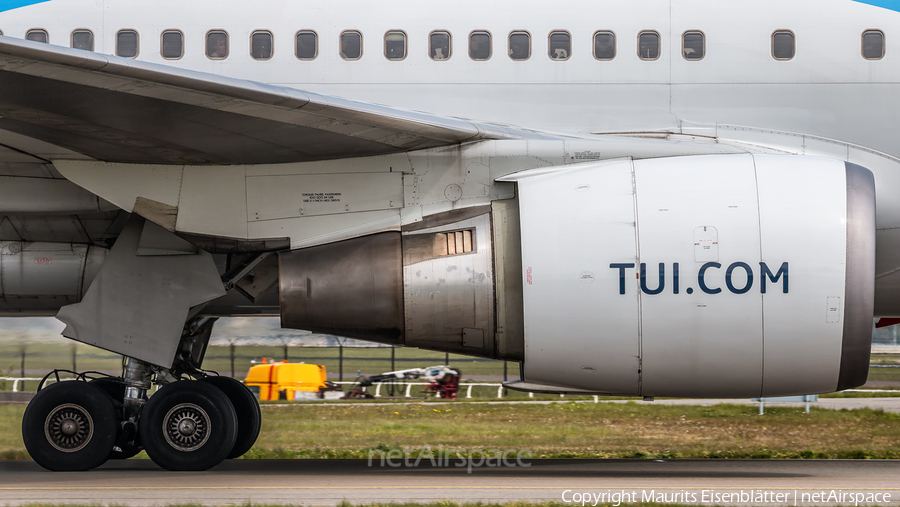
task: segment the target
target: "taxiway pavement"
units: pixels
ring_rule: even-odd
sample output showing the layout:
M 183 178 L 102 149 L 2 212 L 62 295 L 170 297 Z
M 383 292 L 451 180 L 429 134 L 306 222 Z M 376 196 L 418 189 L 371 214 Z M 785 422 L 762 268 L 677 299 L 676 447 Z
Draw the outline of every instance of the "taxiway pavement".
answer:
M 167 472 L 145 459 L 110 462 L 95 471 L 76 473 L 46 472 L 31 461 L 0 461 L 0 505 L 19 505 L 32 503 L 146 506 L 189 502 L 206 505 L 283 504 L 331 506 L 346 500 L 355 504 L 378 502 L 423 502 L 445 500 L 464 502 L 493 502 L 554 500 L 564 503 L 586 493 L 592 495 L 588 505 L 599 495 L 623 492 L 637 494 L 636 501 L 645 500 L 648 493 L 683 503 L 733 505 L 796 505 L 819 505 L 853 505 L 846 494 L 881 495 L 880 505 L 900 505 L 900 461 L 882 460 L 522 460 L 531 466 L 473 468 L 471 473 L 451 462 L 449 466 L 434 466 L 424 461 L 417 466 L 390 467 L 376 459 L 371 465 L 365 460 L 231 460 L 208 472 Z M 726 501 L 703 501 L 703 491 L 735 496 Z M 821 493 L 839 495 L 842 501 L 811 500 Z M 771 501 L 742 500 L 740 494 L 766 495 Z M 779 493 L 784 502 L 774 501 Z
M 877 398 L 820 398 L 817 402 L 813 402 L 809 405 L 816 408 L 836 410 L 871 409 L 895 413 L 900 413 L 900 397 L 879 397 Z M 710 406 L 721 404 L 728 404 L 758 406 L 758 402 L 745 399 L 660 399 L 653 401 L 645 401 L 637 399 L 627 399 L 623 400 L 600 400 L 599 403 L 636 403 L 640 405 L 677 405 Z M 466 403 L 471 404 L 501 405 L 514 404 L 541 404 L 568 403 L 587 404 L 596 402 L 586 399 L 576 400 L 561 398 L 557 400 L 512 400 L 478 401 L 457 400 L 453 401 L 428 400 L 421 402 L 429 405 Z M 409 405 L 415 401 L 406 401 L 324 402 L 308 402 L 318 406 L 379 405 Z M 802 408 L 806 405 L 801 402 L 777 402 L 767 401 L 764 407 L 789 407 Z M 298 406 L 298 403 L 283 403 L 279 404 L 267 404 L 266 407 L 279 407 Z

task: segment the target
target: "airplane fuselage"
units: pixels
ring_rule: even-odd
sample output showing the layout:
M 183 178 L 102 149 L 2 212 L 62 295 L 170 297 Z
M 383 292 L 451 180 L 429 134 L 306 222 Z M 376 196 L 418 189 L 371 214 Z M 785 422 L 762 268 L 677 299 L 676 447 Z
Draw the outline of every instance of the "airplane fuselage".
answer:
M 138 60 L 302 89 L 397 107 L 565 133 L 680 131 L 695 125 L 738 125 L 809 134 L 856 144 L 898 157 L 894 120 L 900 113 L 900 102 L 893 100 L 900 84 L 900 66 L 892 64 L 900 47 L 900 13 L 850 0 L 734 3 L 671 0 L 571 2 L 561 6 L 544 2 L 460 2 L 440 7 L 407 0 L 385 4 L 360 1 L 316 2 L 281 0 L 260 4 L 216 1 L 136 3 L 118 0 L 53 0 L 0 13 L 0 30 L 4 35 L 24 38 L 30 30 L 45 30 L 51 44 L 70 46 L 74 31 L 90 30 L 96 52 L 117 54 L 117 34 L 123 30 L 136 32 Z M 884 58 L 866 60 L 862 53 L 862 33 L 875 30 L 884 33 Z M 784 60 L 774 59 L 772 35 L 777 31 L 791 31 L 795 38 L 795 56 Z M 490 33 L 490 58 L 476 61 L 468 55 L 468 38 L 473 31 Z M 705 36 L 705 56 L 692 61 L 683 56 L 682 34 L 697 31 Z M 450 58 L 434 60 L 429 50 L 429 35 L 436 31 L 451 34 Z M 596 59 L 593 38 L 598 31 L 615 34 L 615 55 L 611 60 Z M 402 32 L 406 37 L 406 54 L 401 60 L 385 57 L 385 33 Z M 207 55 L 207 35 L 218 30 L 228 34 L 227 58 L 213 59 Z M 341 57 L 341 33 L 357 31 L 363 40 L 359 60 Z M 550 33 L 570 34 L 570 53 L 566 60 L 553 59 L 548 51 Z M 183 35 L 183 57 L 163 58 L 162 33 L 175 31 Z M 297 59 L 297 32 L 315 32 L 318 48 L 313 59 Z M 510 59 L 510 33 L 530 34 L 530 57 L 519 60 Z M 653 60 L 639 57 L 639 33 L 659 34 L 659 56 Z M 251 56 L 253 33 L 271 33 L 272 52 L 265 60 Z

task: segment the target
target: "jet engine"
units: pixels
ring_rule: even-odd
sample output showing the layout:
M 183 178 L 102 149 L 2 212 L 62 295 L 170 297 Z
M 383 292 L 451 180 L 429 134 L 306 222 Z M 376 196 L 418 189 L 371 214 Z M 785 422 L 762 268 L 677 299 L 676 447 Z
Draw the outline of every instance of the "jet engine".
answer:
M 519 172 L 502 179 L 517 183 L 517 199 L 433 216 L 401 230 L 280 254 L 280 294 L 283 325 L 388 343 L 521 361 L 523 365 L 522 389 L 552 392 L 584 392 L 647 396 L 746 397 L 819 393 L 859 386 L 867 379 L 874 300 L 875 221 L 874 178 L 867 169 L 840 161 L 794 156 L 721 155 L 593 162 Z
M 0 308 L 0 314 L 7 316 L 54 316 L 61 306 L 79 302 L 97 273 L 106 257 L 108 249 L 92 245 L 46 242 L 0 241 Z

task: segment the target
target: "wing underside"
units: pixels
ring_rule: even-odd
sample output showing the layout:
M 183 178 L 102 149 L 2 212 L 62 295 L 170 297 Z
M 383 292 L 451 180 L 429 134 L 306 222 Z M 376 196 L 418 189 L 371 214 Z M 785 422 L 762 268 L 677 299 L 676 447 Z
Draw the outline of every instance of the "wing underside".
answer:
M 376 155 L 457 144 L 482 139 L 516 139 L 545 137 L 533 132 L 369 104 L 291 89 L 0 36 L 0 130 L 47 143 L 78 155 L 59 158 L 89 158 L 110 162 L 158 164 L 255 164 L 297 162 Z

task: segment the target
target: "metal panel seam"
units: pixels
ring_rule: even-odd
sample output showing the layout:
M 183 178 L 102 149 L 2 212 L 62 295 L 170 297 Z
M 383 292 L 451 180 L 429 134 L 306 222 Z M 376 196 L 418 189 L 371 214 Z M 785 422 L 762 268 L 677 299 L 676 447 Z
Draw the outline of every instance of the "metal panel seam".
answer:
M 642 385 L 643 373 L 643 346 L 642 324 L 643 320 L 642 307 L 642 294 L 640 288 L 637 289 L 637 304 L 638 314 L 637 318 L 638 342 L 638 391 L 639 395 L 643 395 Z M 635 248 L 637 265 L 638 267 L 641 259 L 640 246 L 638 203 L 636 176 L 636 172 L 633 158 L 629 158 L 631 173 L 633 196 L 633 213 L 635 224 Z
M 759 237 L 759 251 L 760 261 L 764 263 L 763 254 L 763 247 L 762 222 L 758 173 L 755 156 L 751 155 L 751 160 L 753 164 L 754 174 L 757 209 L 757 230 Z M 762 292 L 760 295 L 761 301 L 761 360 L 760 383 L 760 392 L 759 396 L 762 396 L 765 388 L 765 301 L 765 296 Z

